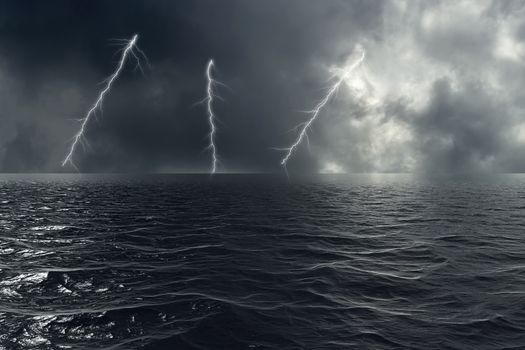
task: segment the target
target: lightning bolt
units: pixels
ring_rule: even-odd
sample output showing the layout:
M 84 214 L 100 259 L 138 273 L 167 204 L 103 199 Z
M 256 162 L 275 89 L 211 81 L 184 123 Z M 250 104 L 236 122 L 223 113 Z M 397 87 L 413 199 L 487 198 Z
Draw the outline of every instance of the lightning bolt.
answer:
M 139 35 L 135 34 L 130 40 L 124 40 L 125 45 L 122 50 L 122 54 L 118 65 L 114 73 L 104 80 L 106 84 L 103 90 L 99 94 L 97 99 L 84 117 L 80 119 L 81 125 L 79 130 L 75 135 L 69 151 L 62 163 L 62 167 L 69 163 L 76 169 L 77 168 L 73 161 L 73 155 L 78 144 L 84 144 L 84 134 L 88 123 L 93 116 L 96 115 L 97 110 L 102 111 L 102 107 L 104 99 L 111 89 L 114 82 L 120 74 L 123 68 L 127 58 L 131 55 L 136 61 L 135 69 L 139 69 L 143 71 L 140 61 L 141 56 L 149 64 L 147 58 L 144 53 L 136 44 Z
M 340 86 L 350 75 L 363 61 L 365 57 L 365 51 L 362 49 L 362 53 L 358 60 L 348 67 L 341 76 L 331 87 L 328 91 L 324 98 L 317 104 L 313 110 L 306 112 L 312 115 L 310 119 L 305 122 L 298 125 L 293 129 L 296 129 L 302 126 L 301 130 L 295 142 L 289 147 L 279 149 L 287 152 L 285 156 L 280 163 L 282 166 L 286 168 L 287 163 L 297 148 L 305 138 L 308 142 L 308 137 L 307 132 L 311 125 L 317 118 L 322 110 L 338 90 Z
M 210 59 L 208 63 L 206 68 L 207 86 L 206 90 L 207 92 L 207 96 L 204 100 L 207 106 L 208 122 L 210 130 L 208 135 L 209 143 L 207 148 L 211 150 L 212 161 L 210 173 L 212 174 L 216 173 L 218 161 L 217 150 L 215 139 L 216 135 L 215 114 L 213 108 L 214 97 L 220 98 L 214 92 L 214 86 L 218 84 L 221 85 L 225 85 L 218 81 L 213 78 L 212 73 L 213 69 L 215 65 L 213 59 Z

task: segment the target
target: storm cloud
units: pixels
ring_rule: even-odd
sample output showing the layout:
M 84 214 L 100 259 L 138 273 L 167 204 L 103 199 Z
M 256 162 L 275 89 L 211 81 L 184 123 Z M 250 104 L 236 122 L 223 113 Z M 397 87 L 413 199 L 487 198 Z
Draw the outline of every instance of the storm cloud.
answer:
M 151 68 L 144 77 L 128 65 L 104 104 L 104 114 L 89 124 L 86 136 L 90 147 L 78 148 L 74 161 L 83 172 L 133 171 L 144 172 L 208 171 L 210 154 L 205 151 L 208 133 L 205 107 L 195 104 L 205 96 L 205 64 L 213 56 L 217 65 L 216 77 L 229 86 L 219 91 L 225 102 L 218 101 L 215 109 L 220 120 L 217 141 L 223 171 L 280 171 L 281 152 L 272 149 L 291 145 L 297 133 L 289 130 L 309 117 L 301 111 L 311 109 L 323 96 L 333 77 L 340 73 L 359 44 L 368 52 L 364 64 L 347 80 L 310 130 L 310 147 L 302 144 L 287 166 L 290 172 L 525 172 L 525 92 L 525 1 L 403 1 L 335 0 L 317 1 L 295 0 L 88 1 L 5 1 L 0 1 L 0 172 L 40 172 L 71 171 L 60 166 L 82 117 L 93 102 L 105 77 L 114 70 L 118 57 L 109 39 L 140 35 L 138 44 L 150 58 Z

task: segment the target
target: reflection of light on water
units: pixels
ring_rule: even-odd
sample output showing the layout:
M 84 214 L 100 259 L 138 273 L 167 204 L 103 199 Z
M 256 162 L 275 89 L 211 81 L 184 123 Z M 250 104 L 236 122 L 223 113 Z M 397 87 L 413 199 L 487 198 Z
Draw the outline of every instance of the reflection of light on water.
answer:
M 16 276 L 10 278 L 4 279 L 0 282 L 0 286 L 24 285 L 38 284 L 44 281 L 48 276 L 48 272 L 40 272 L 36 273 L 23 273 Z
M 15 290 L 8 288 L 0 288 L 0 294 L 7 297 L 20 298 L 22 298 L 22 296 Z
M 23 258 L 40 257 L 54 254 L 54 252 L 42 250 L 23 249 L 16 252 L 17 255 L 21 255 Z
M 46 328 L 50 326 L 51 323 L 56 321 L 59 317 L 52 315 L 43 315 L 39 316 L 32 317 L 32 321 L 29 325 L 25 327 L 22 335 L 16 339 L 17 343 L 23 346 L 30 347 L 37 347 L 51 344 L 50 340 L 44 337 L 43 335 L 46 331 Z
M 5 278 L 0 281 L 0 294 L 7 297 L 18 298 L 22 298 L 22 295 L 18 291 L 19 288 L 24 286 L 26 287 L 36 285 L 46 280 L 48 276 L 48 272 L 41 272 L 37 273 L 23 273 L 9 278 Z
M 84 280 L 86 281 L 78 282 L 75 285 L 76 288 L 81 290 L 84 291 L 90 291 L 92 287 L 92 284 L 90 280 Z
M 49 226 L 39 226 L 33 227 L 29 230 L 36 231 L 58 231 L 66 229 L 69 226 L 61 225 L 51 225 Z
M 12 248 L 1 248 L 0 251 L 0 255 L 7 255 L 12 254 L 15 250 Z
M 39 335 L 31 336 L 27 330 L 24 330 L 24 332 L 20 340 L 19 341 L 20 344 L 24 346 L 31 347 L 43 345 L 49 345 L 50 341 L 47 339 Z

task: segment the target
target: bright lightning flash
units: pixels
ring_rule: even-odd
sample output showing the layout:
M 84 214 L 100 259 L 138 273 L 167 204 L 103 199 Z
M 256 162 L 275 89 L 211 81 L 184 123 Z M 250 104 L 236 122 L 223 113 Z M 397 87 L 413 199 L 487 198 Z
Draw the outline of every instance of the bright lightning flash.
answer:
M 324 98 L 316 105 L 314 109 L 307 112 L 313 116 L 307 121 L 298 125 L 296 128 L 302 127 L 297 139 L 290 147 L 280 149 L 288 152 L 285 156 L 281 161 L 281 165 L 286 168 L 287 163 L 291 157 L 294 152 L 301 143 L 305 138 L 308 140 L 307 132 L 322 110 L 329 101 L 338 90 L 340 86 L 350 75 L 363 61 L 365 57 L 365 52 L 362 48 L 362 53 L 358 60 L 356 61 L 346 69 L 337 81 L 331 87 L 328 91 Z
M 216 173 L 218 161 L 217 150 L 215 139 L 216 135 L 216 128 L 215 121 L 216 117 L 213 109 L 213 105 L 214 97 L 221 98 L 214 93 L 214 87 L 217 85 L 225 85 L 218 81 L 213 78 L 212 73 L 215 65 L 213 59 L 210 59 L 207 65 L 206 71 L 207 83 L 207 97 L 203 100 L 207 105 L 208 120 L 210 131 L 208 135 L 209 143 L 207 148 L 211 150 L 212 158 L 211 170 L 211 174 Z
M 79 131 L 75 135 L 69 151 L 62 163 L 62 167 L 69 163 L 75 168 L 77 168 L 73 161 L 73 155 L 76 148 L 79 143 L 83 145 L 85 144 L 84 135 L 87 125 L 90 119 L 97 114 L 97 111 L 102 111 L 102 107 L 105 96 L 109 93 L 114 82 L 120 74 L 123 68 L 127 58 L 131 55 L 136 61 L 136 67 L 142 71 L 141 58 L 148 62 L 147 58 L 144 53 L 136 44 L 139 35 L 135 34 L 132 39 L 123 41 L 124 46 L 122 50 L 122 54 L 117 68 L 112 75 L 107 78 L 104 82 L 106 83 L 105 88 L 100 92 L 96 101 L 92 106 L 84 117 L 80 119 L 81 125 Z

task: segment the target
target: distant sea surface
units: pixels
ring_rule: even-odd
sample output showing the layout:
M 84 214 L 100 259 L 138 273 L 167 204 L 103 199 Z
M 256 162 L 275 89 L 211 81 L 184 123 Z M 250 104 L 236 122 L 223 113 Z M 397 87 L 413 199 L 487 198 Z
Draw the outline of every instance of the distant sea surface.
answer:
M 1 175 L 0 180 L 0 349 L 459 349 L 525 349 L 525 175 L 501 175 L 488 178 L 420 178 L 408 175 L 380 175 L 322 176 L 287 180 L 284 176 L 228 175 L 163 176 L 137 177 L 64 175 L 32 176 Z

